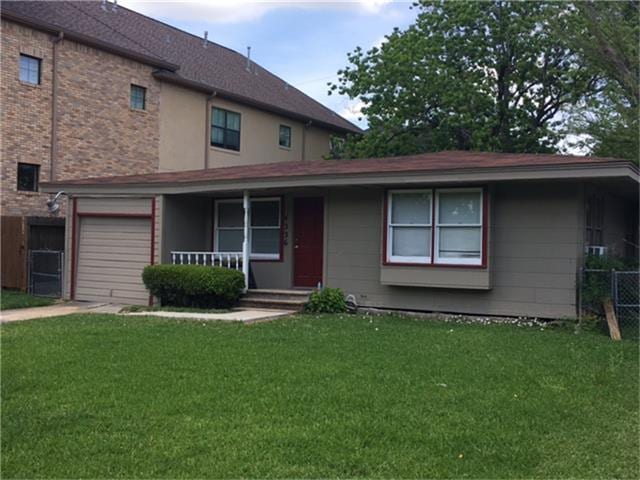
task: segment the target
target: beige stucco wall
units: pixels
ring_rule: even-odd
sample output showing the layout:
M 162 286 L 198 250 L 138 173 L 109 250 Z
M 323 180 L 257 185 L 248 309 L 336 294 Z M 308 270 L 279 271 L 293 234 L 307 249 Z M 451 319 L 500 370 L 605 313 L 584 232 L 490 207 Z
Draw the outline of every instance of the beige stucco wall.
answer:
M 329 152 L 331 132 L 325 130 L 257 109 L 215 97 L 209 102 L 211 107 L 217 107 L 239 113 L 241 117 L 241 143 L 239 152 L 208 146 L 208 161 L 205 157 L 210 134 L 207 126 L 211 119 L 207 117 L 207 95 L 163 82 L 160 93 L 160 149 L 159 170 L 164 171 L 172 171 L 267 163 L 321 159 Z M 279 147 L 279 128 L 281 124 L 291 127 L 292 135 L 292 148 Z
M 206 125 L 206 108 L 207 96 L 208 95 L 167 83 L 162 83 L 160 93 L 160 138 L 159 171 L 193 170 L 205 168 L 205 144 L 207 132 Z

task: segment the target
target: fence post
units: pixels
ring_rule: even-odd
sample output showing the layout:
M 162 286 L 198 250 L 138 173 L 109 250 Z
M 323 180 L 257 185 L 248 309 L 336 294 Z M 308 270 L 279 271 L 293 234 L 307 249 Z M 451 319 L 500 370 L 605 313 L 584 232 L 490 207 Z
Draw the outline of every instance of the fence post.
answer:
M 613 270 L 612 271 L 612 290 L 613 288 L 612 297 L 614 306 L 614 310 L 617 316 L 619 314 L 618 309 L 618 271 L 617 273 L 615 269 Z
M 583 267 L 580 267 L 577 272 L 576 289 L 577 287 L 576 297 L 578 322 L 581 323 L 582 317 L 582 283 L 583 279 L 584 271 Z

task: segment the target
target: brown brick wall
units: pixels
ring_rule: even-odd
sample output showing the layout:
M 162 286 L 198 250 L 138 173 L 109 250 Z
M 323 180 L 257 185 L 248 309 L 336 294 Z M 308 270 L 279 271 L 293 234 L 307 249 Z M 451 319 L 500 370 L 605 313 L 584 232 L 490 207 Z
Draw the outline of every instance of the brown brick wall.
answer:
M 51 116 L 51 43 L 48 35 L 34 30 L 24 28 L 2 20 L 1 75 L 0 96 L 1 110 L 1 183 L 2 193 L 1 197 L 2 215 L 43 215 L 46 211 L 42 194 L 17 191 L 17 163 L 21 162 L 41 165 L 40 178 L 45 180 L 49 175 Z M 42 58 L 41 85 L 34 86 L 19 82 L 19 53 L 23 53 Z
M 57 156 L 56 180 L 97 176 L 156 172 L 159 156 L 159 83 L 152 76 L 152 67 L 63 39 L 58 45 Z M 2 20 L 1 83 L 2 125 L 1 158 L 2 215 L 46 215 L 46 194 L 17 191 L 17 162 L 41 164 L 40 182 L 48 181 L 50 174 L 52 67 L 52 36 L 8 21 Z M 42 58 L 42 85 L 32 86 L 19 82 L 19 58 L 20 52 Z M 130 83 L 147 87 L 146 111 L 137 111 L 129 109 Z

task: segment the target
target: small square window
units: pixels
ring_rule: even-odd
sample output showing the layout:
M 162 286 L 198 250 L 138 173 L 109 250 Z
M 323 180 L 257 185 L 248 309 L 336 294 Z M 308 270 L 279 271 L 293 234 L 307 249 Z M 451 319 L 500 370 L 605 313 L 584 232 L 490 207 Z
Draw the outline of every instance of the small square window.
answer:
M 146 88 L 144 87 L 132 84 L 131 86 L 130 99 L 130 106 L 132 109 L 145 110 L 146 106 Z
M 291 127 L 284 125 L 280 125 L 279 130 L 279 146 L 287 148 L 291 148 Z
M 41 59 L 20 53 L 19 79 L 23 82 L 34 85 L 39 85 L 41 82 Z
M 32 164 L 20 163 L 18 164 L 17 179 L 17 189 L 20 191 L 31 191 L 35 192 L 38 191 L 39 172 L 40 166 Z

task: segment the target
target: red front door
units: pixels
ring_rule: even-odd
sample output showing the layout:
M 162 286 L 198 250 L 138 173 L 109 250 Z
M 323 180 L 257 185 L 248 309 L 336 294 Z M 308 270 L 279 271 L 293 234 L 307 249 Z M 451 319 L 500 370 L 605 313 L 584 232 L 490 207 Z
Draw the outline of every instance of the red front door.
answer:
M 294 287 L 315 287 L 322 282 L 323 258 L 324 199 L 320 197 L 313 197 L 309 198 L 294 198 Z

